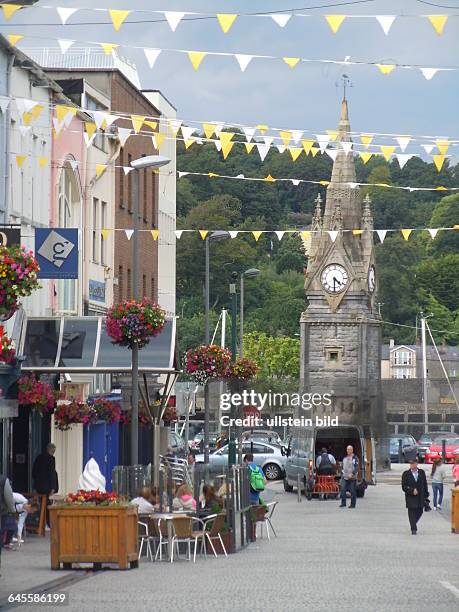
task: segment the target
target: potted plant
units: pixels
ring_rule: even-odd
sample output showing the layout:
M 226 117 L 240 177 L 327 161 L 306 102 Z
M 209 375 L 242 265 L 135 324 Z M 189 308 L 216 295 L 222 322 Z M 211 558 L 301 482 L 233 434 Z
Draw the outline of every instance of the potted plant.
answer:
M 57 395 L 49 383 L 37 379 L 34 373 L 27 375 L 23 375 L 18 381 L 18 404 L 23 407 L 28 407 L 43 416 L 53 413 L 56 407 L 57 399 Z
M 36 289 L 40 287 L 37 278 L 39 267 L 32 251 L 27 251 L 24 247 L 17 246 L 4 246 L 0 247 L 0 318 L 5 321 L 13 315 L 19 306 L 18 298 L 28 296 Z
M 165 311 L 158 305 L 144 298 L 140 303 L 133 300 L 125 301 L 111 307 L 108 311 L 106 321 L 106 330 L 113 343 L 131 348 L 135 345 L 140 349 L 147 345 L 152 337 L 156 335 L 163 329 L 165 322 Z
M 109 424 L 118 423 L 121 419 L 122 412 L 119 401 L 112 401 L 102 397 L 94 400 L 90 405 L 95 413 L 94 418 L 98 421 L 103 421 Z
M 89 424 L 97 422 L 97 414 L 93 407 L 83 402 L 72 400 L 69 402 L 58 405 L 54 413 L 54 420 L 56 428 L 62 431 L 66 431 L 70 429 L 73 424 Z
M 16 359 L 16 346 L 14 341 L 9 338 L 6 334 L 2 334 L 0 342 L 0 362 L 9 365 L 15 363 Z
M 259 366 L 253 361 L 249 359 L 245 358 L 241 358 L 230 364 L 225 373 L 226 378 L 234 378 L 240 380 L 247 381 L 255 377 L 259 370 Z

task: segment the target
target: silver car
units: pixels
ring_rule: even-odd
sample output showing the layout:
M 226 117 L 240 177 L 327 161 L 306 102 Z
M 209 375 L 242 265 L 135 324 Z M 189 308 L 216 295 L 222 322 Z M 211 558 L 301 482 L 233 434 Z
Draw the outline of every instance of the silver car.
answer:
M 286 458 L 282 454 L 279 446 L 257 441 L 253 441 L 253 451 L 251 449 L 251 441 L 242 443 L 242 454 L 253 452 L 254 457 L 254 463 L 262 468 L 267 480 L 275 480 L 283 478 L 285 469 Z M 226 469 L 228 465 L 228 445 L 225 446 L 211 454 L 209 458 L 210 471 L 217 472 L 222 469 Z M 196 464 L 200 464 L 204 463 L 204 455 L 200 454 L 195 456 Z

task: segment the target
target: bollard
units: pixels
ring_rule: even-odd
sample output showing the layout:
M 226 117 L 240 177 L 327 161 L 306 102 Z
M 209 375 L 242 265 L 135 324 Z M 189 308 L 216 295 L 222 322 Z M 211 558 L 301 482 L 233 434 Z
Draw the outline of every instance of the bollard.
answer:
M 298 503 L 300 503 L 302 502 L 301 489 L 301 483 L 300 474 L 298 474 L 297 477 L 297 484 L 298 500 L 297 498 Z
M 446 462 L 446 439 L 443 439 L 442 442 L 442 454 L 443 462 Z
M 403 462 L 403 452 L 402 439 L 399 439 L 398 442 L 398 462 L 401 463 Z

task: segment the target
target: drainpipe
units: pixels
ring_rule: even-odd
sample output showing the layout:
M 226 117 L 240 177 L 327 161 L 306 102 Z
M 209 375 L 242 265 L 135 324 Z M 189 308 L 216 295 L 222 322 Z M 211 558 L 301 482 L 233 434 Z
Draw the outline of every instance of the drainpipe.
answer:
M 2 211 L 3 223 L 5 224 L 9 223 L 10 205 L 10 167 L 11 145 L 10 139 L 11 119 L 11 100 L 5 114 L 4 131 L 5 129 L 4 140 L 4 149 L 5 153 L 4 168 L 4 210 Z M 11 75 L 15 57 L 12 53 L 8 59 L 8 63 L 6 75 L 6 96 L 11 98 Z

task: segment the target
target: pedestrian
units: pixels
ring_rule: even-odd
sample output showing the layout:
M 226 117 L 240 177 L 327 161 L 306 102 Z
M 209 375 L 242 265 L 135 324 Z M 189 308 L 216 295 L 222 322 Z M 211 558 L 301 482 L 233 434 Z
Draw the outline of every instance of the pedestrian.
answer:
M 336 470 L 336 459 L 332 454 L 328 452 L 327 448 L 323 447 L 321 450 L 321 454 L 317 457 L 316 462 L 316 467 L 319 475 L 334 475 Z
M 353 445 L 348 445 L 346 449 L 346 455 L 343 460 L 342 465 L 342 473 L 340 485 L 341 508 L 346 507 L 347 492 L 350 491 L 351 497 L 351 503 L 349 508 L 356 508 L 356 503 L 357 491 L 356 491 L 359 466 L 359 461 L 357 455 L 354 454 Z
M 431 476 L 432 480 L 433 500 L 433 510 L 441 510 L 442 506 L 444 486 L 444 481 L 447 476 L 446 468 L 443 462 L 442 458 L 438 458 L 433 461 Z
M 6 522 L 6 517 L 15 512 L 15 507 L 12 489 L 9 481 L 7 477 L 0 474 L 0 568 L 1 566 L 1 552 L 4 535 L 4 530 L 3 526 Z
M 24 527 L 27 516 L 29 513 L 38 511 L 38 506 L 30 502 L 26 497 L 19 493 L 13 491 L 13 498 L 15 506 L 15 510 L 18 515 L 17 529 L 16 536 L 17 537 L 13 537 L 12 542 L 17 541 L 20 546 L 24 541 L 22 537 Z
M 46 495 L 46 505 L 49 506 L 49 496 L 57 493 L 59 488 L 58 481 L 58 477 L 55 466 L 55 459 L 54 455 L 56 450 L 55 444 L 49 443 L 41 454 L 37 456 L 34 462 L 32 470 L 32 474 L 34 485 L 36 492 L 42 495 Z M 49 514 L 47 509 L 46 516 L 46 521 L 49 528 Z
M 459 487 L 459 456 L 455 458 L 455 465 L 453 466 L 452 473 L 453 479 L 455 484 L 454 485 L 455 487 Z
M 430 511 L 429 496 L 429 492 L 425 473 L 422 469 L 418 468 L 418 464 L 416 458 L 409 461 L 411 468 L 403 472 L 402 477 L 402 488 L 405 494 L 406 506 L 408 510 L 408 516 L 412 535 L 417 535 L 417 525 L 424 511 Z
M 260 504 L 260 494 L 265 488 L 266 481 L 265 476 L 263 470 L 259 466 L 254 463 L 254 457 L 252 453 L 247 453 L 244 457 L 243 461 L 249 470 L 250 480 L 250 501 L 252 505 L 256 505 Z

